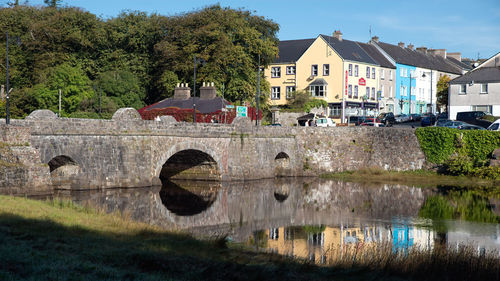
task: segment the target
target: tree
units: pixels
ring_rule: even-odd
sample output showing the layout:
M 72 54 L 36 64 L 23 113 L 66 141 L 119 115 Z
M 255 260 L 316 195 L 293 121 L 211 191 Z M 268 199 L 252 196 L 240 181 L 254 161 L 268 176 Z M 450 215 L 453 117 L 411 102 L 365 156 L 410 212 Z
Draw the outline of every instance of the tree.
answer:
M 99 89 L 102 90 L 103 95 L 111 98 L 118 107 L 132 107 L 138 109 L 144 106 L 143 100 L 145 96 L 144 90 L 140 87 L 139 79 L 132 72 L 125 70 L 118 70 L 114 71 L 109 71 L 102 74 L 97 78 L 96 84 Z
M 312 98 L 310 93 L 304 90 L 300 90 L 291 93 L 291 96 L 288 103 L 288 107 L 292 110 L 296 111 L 309 112 L 314 108 L 327 108 L 328 104 L 325 100 L 321 99 Z
M 448 106 L 448 92 L 450 77 L 446 75 L 442 75 L 444 76 L 441 76 L 437 84 L 437 105 L 439 108 Z
M 54 8 L 55 8 L 63 1 L 61 0 L 44 0 L 44 3 L 48 6 Z

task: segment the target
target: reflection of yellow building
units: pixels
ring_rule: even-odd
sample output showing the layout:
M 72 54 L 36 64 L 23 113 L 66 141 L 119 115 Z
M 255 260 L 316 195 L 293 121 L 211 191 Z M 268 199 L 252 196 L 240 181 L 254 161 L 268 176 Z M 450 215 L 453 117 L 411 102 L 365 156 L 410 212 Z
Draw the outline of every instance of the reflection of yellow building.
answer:
M 333 118 L 340 118 L 344 109 L 349 114 L 359 113 L 361 107 L 374 110 L 378 107 L 377 100 L 379 67 L 377 62 L 371 58 L 357 42 L 342 39 L 342 33 L 336 31 L 333 36 L 320 35 L 314 39 L 280 41 L 279 50 L 279 56 L 265 71 L 265 76 L 271 87 L 271 105 L 285 105 L 290 97 L 292 92 L 296 90 L 307 90 L 314 98 L 326 100 L 329 105 L 328 112 L 324 112 Z
M 373 226 L 363 227 L 341 227 L 337 228 L 325 227 L 318 231 L 308 231 L 306 227 L 284 227 L 267 229 L 265 232 L 268 238 L 267 245 L 268 251 L 282 255 L 306 259 L 314 262 L 318 264 L 326 264 L 328 260 L 335 259 L 345 245 L 370 245 L 378 241 L 378 233 L 377 228 Z

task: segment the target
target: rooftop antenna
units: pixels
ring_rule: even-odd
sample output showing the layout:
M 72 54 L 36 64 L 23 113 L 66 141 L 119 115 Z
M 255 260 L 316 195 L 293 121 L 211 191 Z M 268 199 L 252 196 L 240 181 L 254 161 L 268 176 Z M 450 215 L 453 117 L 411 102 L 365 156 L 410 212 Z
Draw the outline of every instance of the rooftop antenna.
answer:
M 371 24 L 369 27 L 369 35 L 371 37 L 369 37 L 371 41 L 372 36 L 372 33 Z

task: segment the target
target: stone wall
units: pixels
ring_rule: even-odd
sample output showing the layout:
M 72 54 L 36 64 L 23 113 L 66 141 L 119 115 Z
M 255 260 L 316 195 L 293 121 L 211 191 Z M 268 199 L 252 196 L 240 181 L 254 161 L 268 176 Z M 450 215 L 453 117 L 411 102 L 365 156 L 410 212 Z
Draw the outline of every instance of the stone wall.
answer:
M 48 164 L 41 164 L 39 151 L 33 147 L 29 145 L 30 141 L 30 131 L 28 127 L 9 126 L 2 124 L 0 127 L 0 194 L 26 194 L 47 193 L 51 188 L 49 169 Z
M 46 163 L 59 156 L 68 157 L 75 166 L 61 171 L 52 172 L 52 176 L 59 187 L 74 189 L 147 186 L 158 184 L 163 165 L 178 152 L 186 150 L 199 150 L 214 159 L 221 181 L 242 180 L 251 180 L 279 176 L 316 176 L 322 173 L 359 169 L 366 167 L 378 167 L 389 170 L 411 170 L 421 168 L 425 161 L 413 129 L 357 127 L 264 127 L 209 124 L 176 123 L 136 120 L 96 120 L 59 118 L 54 120 L 13 120 L 14 125 L 29 128 L 31 137 L 30 142 L 40 153 L 40 159 L 37 164 Z M 197 175 L 200 170 L 185 174 Z M 213 165 L 207 171 L 214 173 Z M 10 133 L 2 133 L 6 136 Z

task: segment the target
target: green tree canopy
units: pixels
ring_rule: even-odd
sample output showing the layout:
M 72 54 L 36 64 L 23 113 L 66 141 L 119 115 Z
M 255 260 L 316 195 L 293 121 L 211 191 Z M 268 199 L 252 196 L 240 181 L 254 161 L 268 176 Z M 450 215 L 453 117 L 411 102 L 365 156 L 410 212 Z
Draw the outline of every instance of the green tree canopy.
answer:
M 448 92 L 450 77 L 446 75 L 442 75 L 438 81 L 437 86 L 437 105 L 440 107 L 444 106 L 445 108 L 448 104 Z

